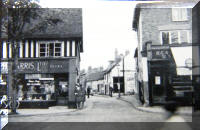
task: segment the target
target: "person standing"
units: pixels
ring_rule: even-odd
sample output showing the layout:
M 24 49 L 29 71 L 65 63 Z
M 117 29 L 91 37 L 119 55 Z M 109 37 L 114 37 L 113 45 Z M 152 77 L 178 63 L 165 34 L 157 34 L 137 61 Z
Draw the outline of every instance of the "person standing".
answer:
M 80 91 L 81 93 L 80 87 L 77 83 L 76 85 L 74 93 L 75 95 L 76 108 L 79 109 L 80 108 L 81 98 L 80 99 L 81 96 Z
M 112 97 L 113 88 L 111 86 L 110 89 L 110 93 L 111 95 L 110 96 Z

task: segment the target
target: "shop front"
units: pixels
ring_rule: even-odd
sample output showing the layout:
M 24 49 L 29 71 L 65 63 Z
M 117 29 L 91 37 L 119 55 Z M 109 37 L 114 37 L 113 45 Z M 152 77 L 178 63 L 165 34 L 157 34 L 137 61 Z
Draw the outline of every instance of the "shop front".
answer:
M 35 103 L 37 102 L 41 105 L 37 105 L 37 107 L 43 106 L 40 104 L 46 104 L 43 102 L 51 102 L 51 105 L 56 105 L 57 98 L 60 97 L 66 97 L 68 96 L 69 84 L 69 65 L 70 59 L 57 59 L 53 58 L 55 59 L 33 59 L 27 60 L 20 59 L 17 68 L 18 75 L 17 79 L 18 81 L 17 96 L 21 103 L 20 107 L 30 107 L 24 104 L 29 104 L 29 106 L 31 101 L 33 105 Z M 1 86 L 4 86 L 4 88 L 7 88 L 6 83 L 6 79 L 8 75 L 8 63 L 6 61 L 1 63 L 4 65 L 4 70 L 7 70 L 2 73 L 1 77 Z

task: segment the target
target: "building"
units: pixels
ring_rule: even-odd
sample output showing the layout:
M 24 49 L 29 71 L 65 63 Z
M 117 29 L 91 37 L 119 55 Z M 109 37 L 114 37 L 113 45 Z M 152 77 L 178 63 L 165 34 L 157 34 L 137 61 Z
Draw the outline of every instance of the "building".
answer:
M 193 16 L 192 17 L 192 42 L 195 43 L 199 44 L 199 46 L 198 47 L 194 46 L 192 50 L 193 51 L 192 53 L 194 61 L 196 61 L 196 65 L 195 63 L 196 69 L 191 73 L 195 73 L 198 75 L 193 75 L 194 92 L 194 99 L 195 97 L 194 104 L 194 111 L 199 110 L 200 110 L 200 87 L 199 89 L 200 83 L 200 76 L 199 78 L 200 72 L 200 67 L 199 69 L 200 63 L 200 13 L 199 15 L 200 11 L 200 3 L 198 3 L 194 6 L 196 7 L 193 7 L 192 12 Z
M 87 74 L 86 83 L 86 89 L 89 88 L 90 88 L 91 92 L 92 93 L 99 94 L 103 94 L 103 88 L 104 84 L 103 79 L 104 78 L 103 75 L 104 73 L 102 69 L 101 71 L 97 71 L 91 72 Z
M 105 89 L 104 90 L 106 95 L 110 94 L 109 93 L 109 87 L 112 87 L 114 93 L 118 93 L 119 92 L 118 85 L 119 83 L 120 87 L 120 93 L 126 94 L 130 94 L 138 91 L 136 90 L 135 85 L 135 78 L 134 74 L 135 74 L 134 66 L 135 62 L 133 56 L 127 52 L 126 53 L 124 56 L 122 54 L 120 58 L 118 54 L 118 58 L 117 59 L 115 55 L 115 59 L 114 61 L 110 61 L 110 63 L 108 67 L 105 71 L 104 76 L 104 85 Z
M 180 3 L 168 2 L 161 2 L 163 3 L 138 4 L 136 9 L 134 13 L 133 28 L 137 32 L 138 36 L 138 46 L 136 51 L 137 67 L 137 85 L 139 92 L 139 97 L 142 102 L 150 105 L 158 103 L 164 103 L 170 100 L 181 101 L 184 97 L 184 101 L 189 101 L 191 104 L 192 92 L 192 70 L 195 63 L 192 57 L 192 46 L 199 46 L 192 42 L 192 8 L 195 3 L 189 2 Z
M 83 51 L 83 45 L 82 22 L 82 9 L 77 8 L 71 9 L 37 9 L 41 11 L 41 16 L 44 17 L 49 14 L 52 18 L 57 17 L 61 19 L 61 22 L 55 25 L 47 25 L 45 30 L 38 30 L 33 33 L 32 32 L 24 34 L 24 38 L 20 40 L 19 55 L 19 62 L 17 68 L 19 83 L 18 81 L 19 88 L 21 92 L 21 100 L 31 101 L 34 100 L 52 100 L 56 101 L 60 97 L 64 97 L 64 100 L 67 100 L 68 104 L 73 106 L 75 102 L 75 98 L 74 93 L 75 85 L 79 79 L 80 69 L 80 55 Z M 1 60 L 1 88 L 4 88 L 8 86 L 8 76 L 9 70 L 8 65 L 13 59 L 13 55 L 11 45 L 7 37 L 2 35 L 3 40 L 0 47 L 2 55 Z M 31 26 L 39 24 L 38 20 L 32 20 L 30 24 L 25 28 L 25 30 Z

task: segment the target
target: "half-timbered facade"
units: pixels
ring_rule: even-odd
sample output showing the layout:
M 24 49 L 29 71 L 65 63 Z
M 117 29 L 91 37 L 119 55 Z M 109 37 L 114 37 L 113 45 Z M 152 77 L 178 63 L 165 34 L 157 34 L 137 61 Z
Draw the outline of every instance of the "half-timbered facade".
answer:
M 17 69 L 19 76 L 19 88 L 22 92 L 21 96 L 21 100 L 57 100 L 61 97 L 68 102 L 69 105 L 74 103 L 75 101 L 74 91 L 76 82 L 79 82 L 80 62 L 80 53 L 83 52 L 82 23 L 82 9 L 49 9 L 48 12 L 54 11 L 54 16 L 58 15 L 62 20 L 61 22 L 55 25 L 48 26 L 44 31 L 37 31 L 33 33 L 29 34 L 25 34 L 25 36 L 19 43 L 18 54 L 19 58 Z M 9 78 L 8 80 L 9 67 L 8 63 L 13 60 L 13 55 L 11 45 L 9 39 L 3 38 L 0 48 L 1 52 L 1 85 L 8 85 Z M 43 8 L 44 12 L 47 11 Z

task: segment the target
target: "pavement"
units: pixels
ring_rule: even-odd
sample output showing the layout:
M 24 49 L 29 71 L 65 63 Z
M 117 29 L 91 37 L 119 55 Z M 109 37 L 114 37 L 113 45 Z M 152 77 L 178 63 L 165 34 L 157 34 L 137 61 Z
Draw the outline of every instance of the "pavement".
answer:
M 17 109 L 17 114 L 11 115 L 9 115 L 9 117 L 12 116 L 12 117 L 17 116 L 17 117 L 22 116 L 35 116 L 42 115 L 46 115 L 53 114 L 51 115 L 57 114 L 68 113 L 77 111 L 80 109 L 70 109 L 66 106 L 52 106 L 54 107 L 50 107 L 47 109 Z M 8 110 L 8 113 L 10 113 L 10 110 Z
M 122 96 L 118 99 L 129 103 L 130 103 L 133 107 L 139 111 L 147 112 L 156 113 L 162 113 L 160 114 L 164 113 L 162 114 L 166 113 L 166 110 L 161 106 L 145 106 L 141 105 L 137 99 L 137 95 L 120 95 Z M 192 111 L 193 111 L 191 106 L 182 106 L 180 107 L 179 107 L 176 113 L 179 114 L 183 115 L 192 116 Z

